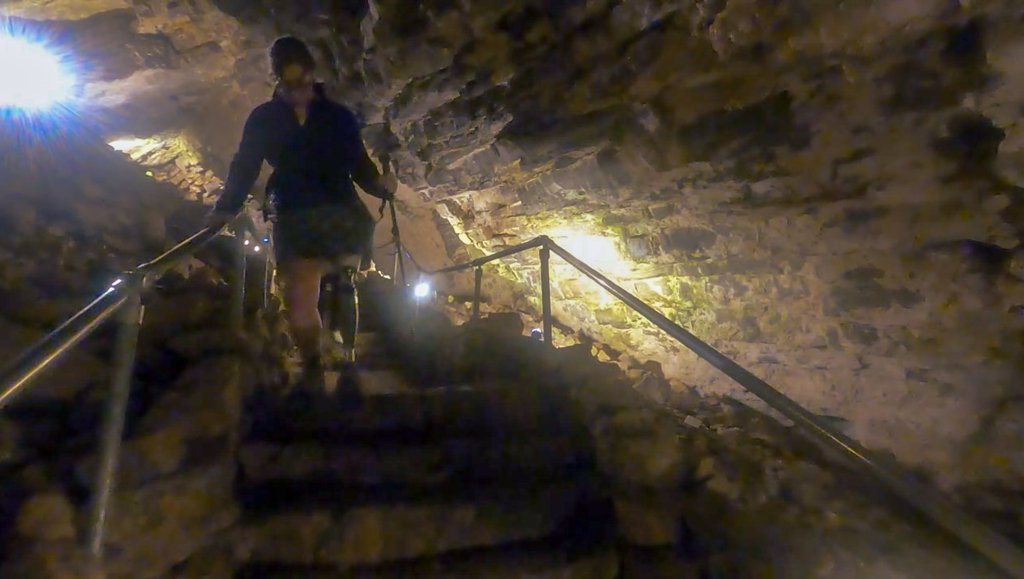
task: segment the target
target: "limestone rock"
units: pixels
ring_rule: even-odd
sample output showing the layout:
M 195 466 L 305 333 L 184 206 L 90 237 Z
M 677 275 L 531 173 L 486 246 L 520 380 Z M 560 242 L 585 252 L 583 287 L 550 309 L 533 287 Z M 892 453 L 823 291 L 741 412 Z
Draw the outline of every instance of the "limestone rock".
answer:
M 629 550 L 622 556 L 622 579 L 695 579 L 705 576 L 707 565 L 699 559 L 693 560 L 680 555 L 677 549 L 660 549 L 656 550 Z
M 106 377 L 105 364 L 86 350 L 80 349 L 70 352 L 38 378 L 36 382 L 25 389 L 23 395 L 30 400 L 69 400 L 89 384 L 100 382 Z M 10 360 L 21 354 L 44 336 L 45 332 L 25 325 L 0 319 L 0 333 L 3 337 L 0 341 L 0 355 L 3 359 Z
M 403 564 L 360 570 L 360 575 L 368 579 L 397 579 L 410 576 L 425 579 L 520 579 L 526 577 L 533 579 L 610 579 L 618 577 L 619 559 L 615 551 L 565 555 L 553 549 L 548 552 L 533 553 L 523 549 L 513 555 L 487 554 L 466 557 L 456 561 L 434 560 L 419 564 Z
M 20 536 L 29 539 L 41 541 L 72 541 L 76 540 L 75 510 L 69 499 L 62 493 L 57 491 L 33 495 L 23 504 L 17 518 L 16 529 Z
M 19 546 L 11 558 L 0 565 L 0 571 L 4 577 L 15 577 L 29 579 L 97 579 L 97 574 L 91 556 L 74 541 L 61 541 L 59 542 L 32 542 Z
M 358 506 L 339 514 L 316 511 L 275 515 L 250 527 L 247 540 L 253 561 L 297 564 L 301 565 L 330 564 L 344 567 L 434 556 L 451 551 L 541 539 L 554 531 L 575 505 L 577 491 L 569 486 L 544 489 L 535 496 L 489 500 Z M 409 533 L 408 529 L 418 529 L 417 533 Z
M 4 465 L 18 461 L 24 457 L 24 450 L 21 446 L 21 433 L 19 427 L 13 422 L 3 417 L 0 417 L 0 465 Z
M 207 356 L 213 356 L 221 354 L 253 355 L 255 348 L 255 343 L 246 335 L 224 329 L 200 329 L 185 333 L 180 333 L 171 337 L 167 344 L 169 350 L 187 359 L 197 359 Z
M 620 535 L 629 545 L 645 547 L 679 546 L 685 539 L 682 535 L 683 523 L 681 506 L 677 503 L 683 499 L 671 495 L 663 497 L 639 495 L 637 496 L 620 496 L 615 498 L 615 511 Z
M 522 336 L 524 332 L 524 325 L 520 315 L 513 313 L 492 313 L 472 323 L 472 328 L 477 331 L 486 336 L 492 335 L 503 336 Z
M 620 484 L 654 488 L 676 488 L 684 481 L 685 462 L 684 447 L 680 442 L 676 425 L 669 419 L 651 410 L 621 411 L 599 422 L 593 432 L 599 467 L 609 476 Z
M 140 432 L 155 433 L 165 430 L 177 431 L 190 440 L 206 438 L 213 439 L 226 436 L 233 437 L 238 428 L 242 409 L 242 388 L 238 372 L 241 359 L 224 356 L 204 360 L 189 367 L 144 417 L 140 424 Z
M 137 489 L 118 490 L 113 497 L 107 539 L 111 553 L 108 559 L 108 567 L 116 577 L 161 577 L 173 566 L 186 560 L 194 553 L 214 541 L 237 520 L 240 513 L 233 494 L 234 470 L 226 465 L 217 465 L 174 475 Z
M 722 495 L 732 500 L 739 500 L 743 494 L 744 489 L 740 485 L 735 479 L 735 475 L 724 471 L 714 457 L 705 457 L 699 462 L 695 475 L 700 480 L 705 480 L 709 489 Z
M 591 457 L 583 442 L 572 437 L 546 435 L 542 437 L 511 441 L 501 438 L 494 440 L 453 437 L 443 443 L 405 444 L 299 444 L 279 445 L 263 443 L 245 444 L 240 451 L 240 460 L 248 481 L 297 480 L 314 477 L 328 477 L 340 484 L 393 486 L 404 485 L 430 488 L 459 481 L 491 481 L 530 476 L 533 472 L 562 472 L 587 463 Z
M 164 429 L 155 432 L 131 438 L 122 443 L 119 469 L 118 484 L 119 488 L 136 488 L 148 482 L 176 472 L 186 461 L 189 441 L 181 429 Z M 79 465 L 79 475 L 82 481 L 91 485 L 95 479 L 96 457 L 89 457 Z
M 194 554 L 176 569 L 167 579 L 231 579 L 235 578 L 236 562 L 232 550 L 222 545 L 215 544 Z

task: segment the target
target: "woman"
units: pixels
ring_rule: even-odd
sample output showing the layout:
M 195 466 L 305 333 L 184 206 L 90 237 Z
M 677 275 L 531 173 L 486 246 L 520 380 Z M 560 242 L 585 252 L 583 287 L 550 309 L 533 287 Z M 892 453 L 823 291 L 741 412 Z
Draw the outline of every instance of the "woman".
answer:
M 279 274 L 284 284 L 284 299 L 287 318 L 295 341 L 303 357 L 303 384 L 312 387 L 324 385 L 323 366 L 321 359 L 321 318 L 317 309 L 322 278 L 329 270 L 342 270 L 341 292 L 349 314 L 342 332 L 346 348 L 351 353 L 355 335 L 355 275 L 364 256 L 371 250 L 374 220 L 356 193 L 353 181 L 369 194 L 384 199 L 391 199 L 397 184 L 391 176 L 382 177 L 369 157 L 361 138 L 359 123 L 351 111 L 326 97 L 323 86 L 315 81 L 316 62 L 306 43 L 294 37 L 281 37 L 270 48 L 271 69 L 278 83 L 272 99 L 256 108 L 248 118 L 223 191 L 210 218 L 210 226 L 222 227 L 237 214 L 259 175 L 264 159 L 275 169 L 267 184 L 267 194 L 274 210 L 274 243 Z

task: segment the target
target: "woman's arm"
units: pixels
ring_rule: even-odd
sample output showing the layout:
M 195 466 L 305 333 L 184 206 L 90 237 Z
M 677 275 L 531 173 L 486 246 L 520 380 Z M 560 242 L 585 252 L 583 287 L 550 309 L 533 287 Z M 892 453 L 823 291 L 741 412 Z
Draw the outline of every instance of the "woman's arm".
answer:
M 241 142 L 230 166 L 228 177 L 224 189 L 215 206 L 215 212 L 223 214 L 236 214 L 242 206 L 259 176 L 265 156 L 266 144 L 266 124 L 261 109 L 257 108 L 250 115 L 245 125 Z
M 355 157 L 351 175 L 354 182 L 367 193 L 378 198 L 389 200 L 393 198 L 397 183 L 395 181 L 394 177 L 389 174 L 382 176 L 367 151 L 361 135 L 360 123 L 354 114 L 346 108 L 340 106 L 339 110 L 342 117 L 344 138 L 349 139 L 351 148 L 349 150 L 354 152 Z
M 356 162 L 352 173 L 353 179 L 366 193 L 379 198 L 390 200 L 394 195 L 394 186 L 389 183 L 387 177 L 380 174 L 376 166 L 370 158 L 363 142 L 359 139 Z

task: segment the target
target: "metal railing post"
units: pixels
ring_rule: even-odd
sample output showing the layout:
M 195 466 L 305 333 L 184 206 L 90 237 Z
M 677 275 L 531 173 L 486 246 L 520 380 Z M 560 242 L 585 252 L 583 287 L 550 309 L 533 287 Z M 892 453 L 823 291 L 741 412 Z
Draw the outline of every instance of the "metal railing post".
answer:
M 398 223 L 397 213 L 393 199 L 388 203 L 390 208 L 390 214 L 392 222 L 392 233 L 396 251 L 396 257 L 394 277 L 396 285 L 398 283 L 399 275 L 401 275 L 401 282 L 403 287 L 408 285 L 404 264 L 403 248 Z
M 542 296 L 543 338 L 547 345 L 552 345 L 553 336 L 551 302 L 550 273 L 550 250 L 546 243 L 540 249 L 541 284 Z
M 262 285 L 262 307 L 264 311 L 269 307 L 269 301 L 271 282 L 271 253 L 269 246 L 266 251 L 264 266 L 264 273 Z
M 137 342 L 144 312 L 141 297 L 143 282 L 142 277 L 134 277 L 129 283 L 127 298 L 118 316 L 118 327 L 113 358 L 113 375 L 100 437 L 100 456 L 89 523 L 88 547 L 95 560 L 102 559 L 105 526 L 109 516 L 109 505 L 116 483 L 121 445 L 135 362 Z
M 392 277 L 393 282 L 396 287 L 400 286 L 399 275 L 399 253 L 400 249 L 396 245 L 396 250 L 394 255 L 394 259 Z
M 481 296 L 482 288 L 483 271 L 482 268 L 476 268 L 474 272 L 474 294 L 472 308 L 472 315 L 473 319 L 479 319 L 480 315 Z
M 240 220 L 234 227 L 235 252 L 233 252 L 234 258 L 234 278 L 231 290 L 230 325 L 233 330 L 242 330 L 244 326 L 244 310 L 246 275 L 246 254 L 244 242 L 245 231 Z

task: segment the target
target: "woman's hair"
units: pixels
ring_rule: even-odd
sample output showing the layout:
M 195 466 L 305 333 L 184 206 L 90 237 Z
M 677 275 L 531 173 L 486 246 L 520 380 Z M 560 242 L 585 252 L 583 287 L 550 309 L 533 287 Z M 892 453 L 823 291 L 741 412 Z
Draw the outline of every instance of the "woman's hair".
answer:
M 277 39 L 270 48 L 271 71 L 274 75 L 280 77 L 287 66 L 293 64 L 297 64 L 310 71 L 315 70 L 316 66 L 316 61 L 311 51 L 304 41 L 294 36 L 284 36 Z

